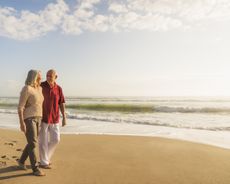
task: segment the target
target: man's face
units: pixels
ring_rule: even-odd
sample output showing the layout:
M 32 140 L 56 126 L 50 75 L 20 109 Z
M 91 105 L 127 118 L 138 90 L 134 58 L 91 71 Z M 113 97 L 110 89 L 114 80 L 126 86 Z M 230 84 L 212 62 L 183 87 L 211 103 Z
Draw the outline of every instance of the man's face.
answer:
M 46 76 L 47 81 L 50 83 L 54 83 L 56 79 L 56 74 L 53 72 L 48 72 Z

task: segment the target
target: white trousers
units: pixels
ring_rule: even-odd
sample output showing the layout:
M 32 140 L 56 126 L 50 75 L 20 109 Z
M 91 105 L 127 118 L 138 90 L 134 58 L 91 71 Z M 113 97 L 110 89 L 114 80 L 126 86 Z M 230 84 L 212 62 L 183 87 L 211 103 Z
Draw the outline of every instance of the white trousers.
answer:
M 39 134 L 39 153 L 41 165 L 48 165 L 50 162 L 52 156 L 58 143 L 60 142 L 60 130 L 59 123 L 55 124 L 49 124 L 42 122 L 41 124 L 41 128 Z

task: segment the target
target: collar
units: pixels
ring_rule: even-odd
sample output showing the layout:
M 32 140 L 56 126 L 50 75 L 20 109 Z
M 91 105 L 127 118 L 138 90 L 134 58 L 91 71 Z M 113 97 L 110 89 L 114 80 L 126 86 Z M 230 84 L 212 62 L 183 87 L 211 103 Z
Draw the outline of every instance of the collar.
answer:
M 45 83 L 45 85 L 51 89 L 58 87 L 57 86 L 56 82 L 54 82 L 54 86 L 52 88 L 47 81 L 43 82 Z

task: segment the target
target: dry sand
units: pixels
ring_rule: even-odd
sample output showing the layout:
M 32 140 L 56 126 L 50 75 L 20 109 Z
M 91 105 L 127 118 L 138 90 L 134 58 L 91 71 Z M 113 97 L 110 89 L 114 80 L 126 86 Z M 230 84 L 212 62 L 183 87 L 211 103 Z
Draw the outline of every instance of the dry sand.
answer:
M 70 184 L 230 184 L 230 150 L 205 145 L 182 141 L 154 137 L 122 136 L 98 135 L 62 135 L 60 144 L 58 146 L 52 161 L 52 170 L 42 170 L 46 173 L 46 177 L 38 177 L 31 175 L 31 170 L 26 171 L 18 170 L 15 159 L 19 157 L 26 142 L 23 133 L 18 131 L 4 130 L 0 129 L 0 184 Z M 29 160 L 25 163 L 29 166 Z

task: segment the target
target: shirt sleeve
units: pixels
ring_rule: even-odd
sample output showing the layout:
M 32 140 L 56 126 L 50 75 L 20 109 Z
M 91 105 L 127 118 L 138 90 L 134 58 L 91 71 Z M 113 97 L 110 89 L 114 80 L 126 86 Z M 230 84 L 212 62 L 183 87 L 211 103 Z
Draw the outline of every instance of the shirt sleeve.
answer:
M 24 111 L 25 106 L 29 96 L 28 89 L 28 87 L 26 86 L 24 86 L 21 91 L 20 96 L 18 107 L 18 111 Z
M 65 103 L 65 98 L 61 87 L 59 87 L 59 100 L 58 104 L 60 105 L 61 103 Z

